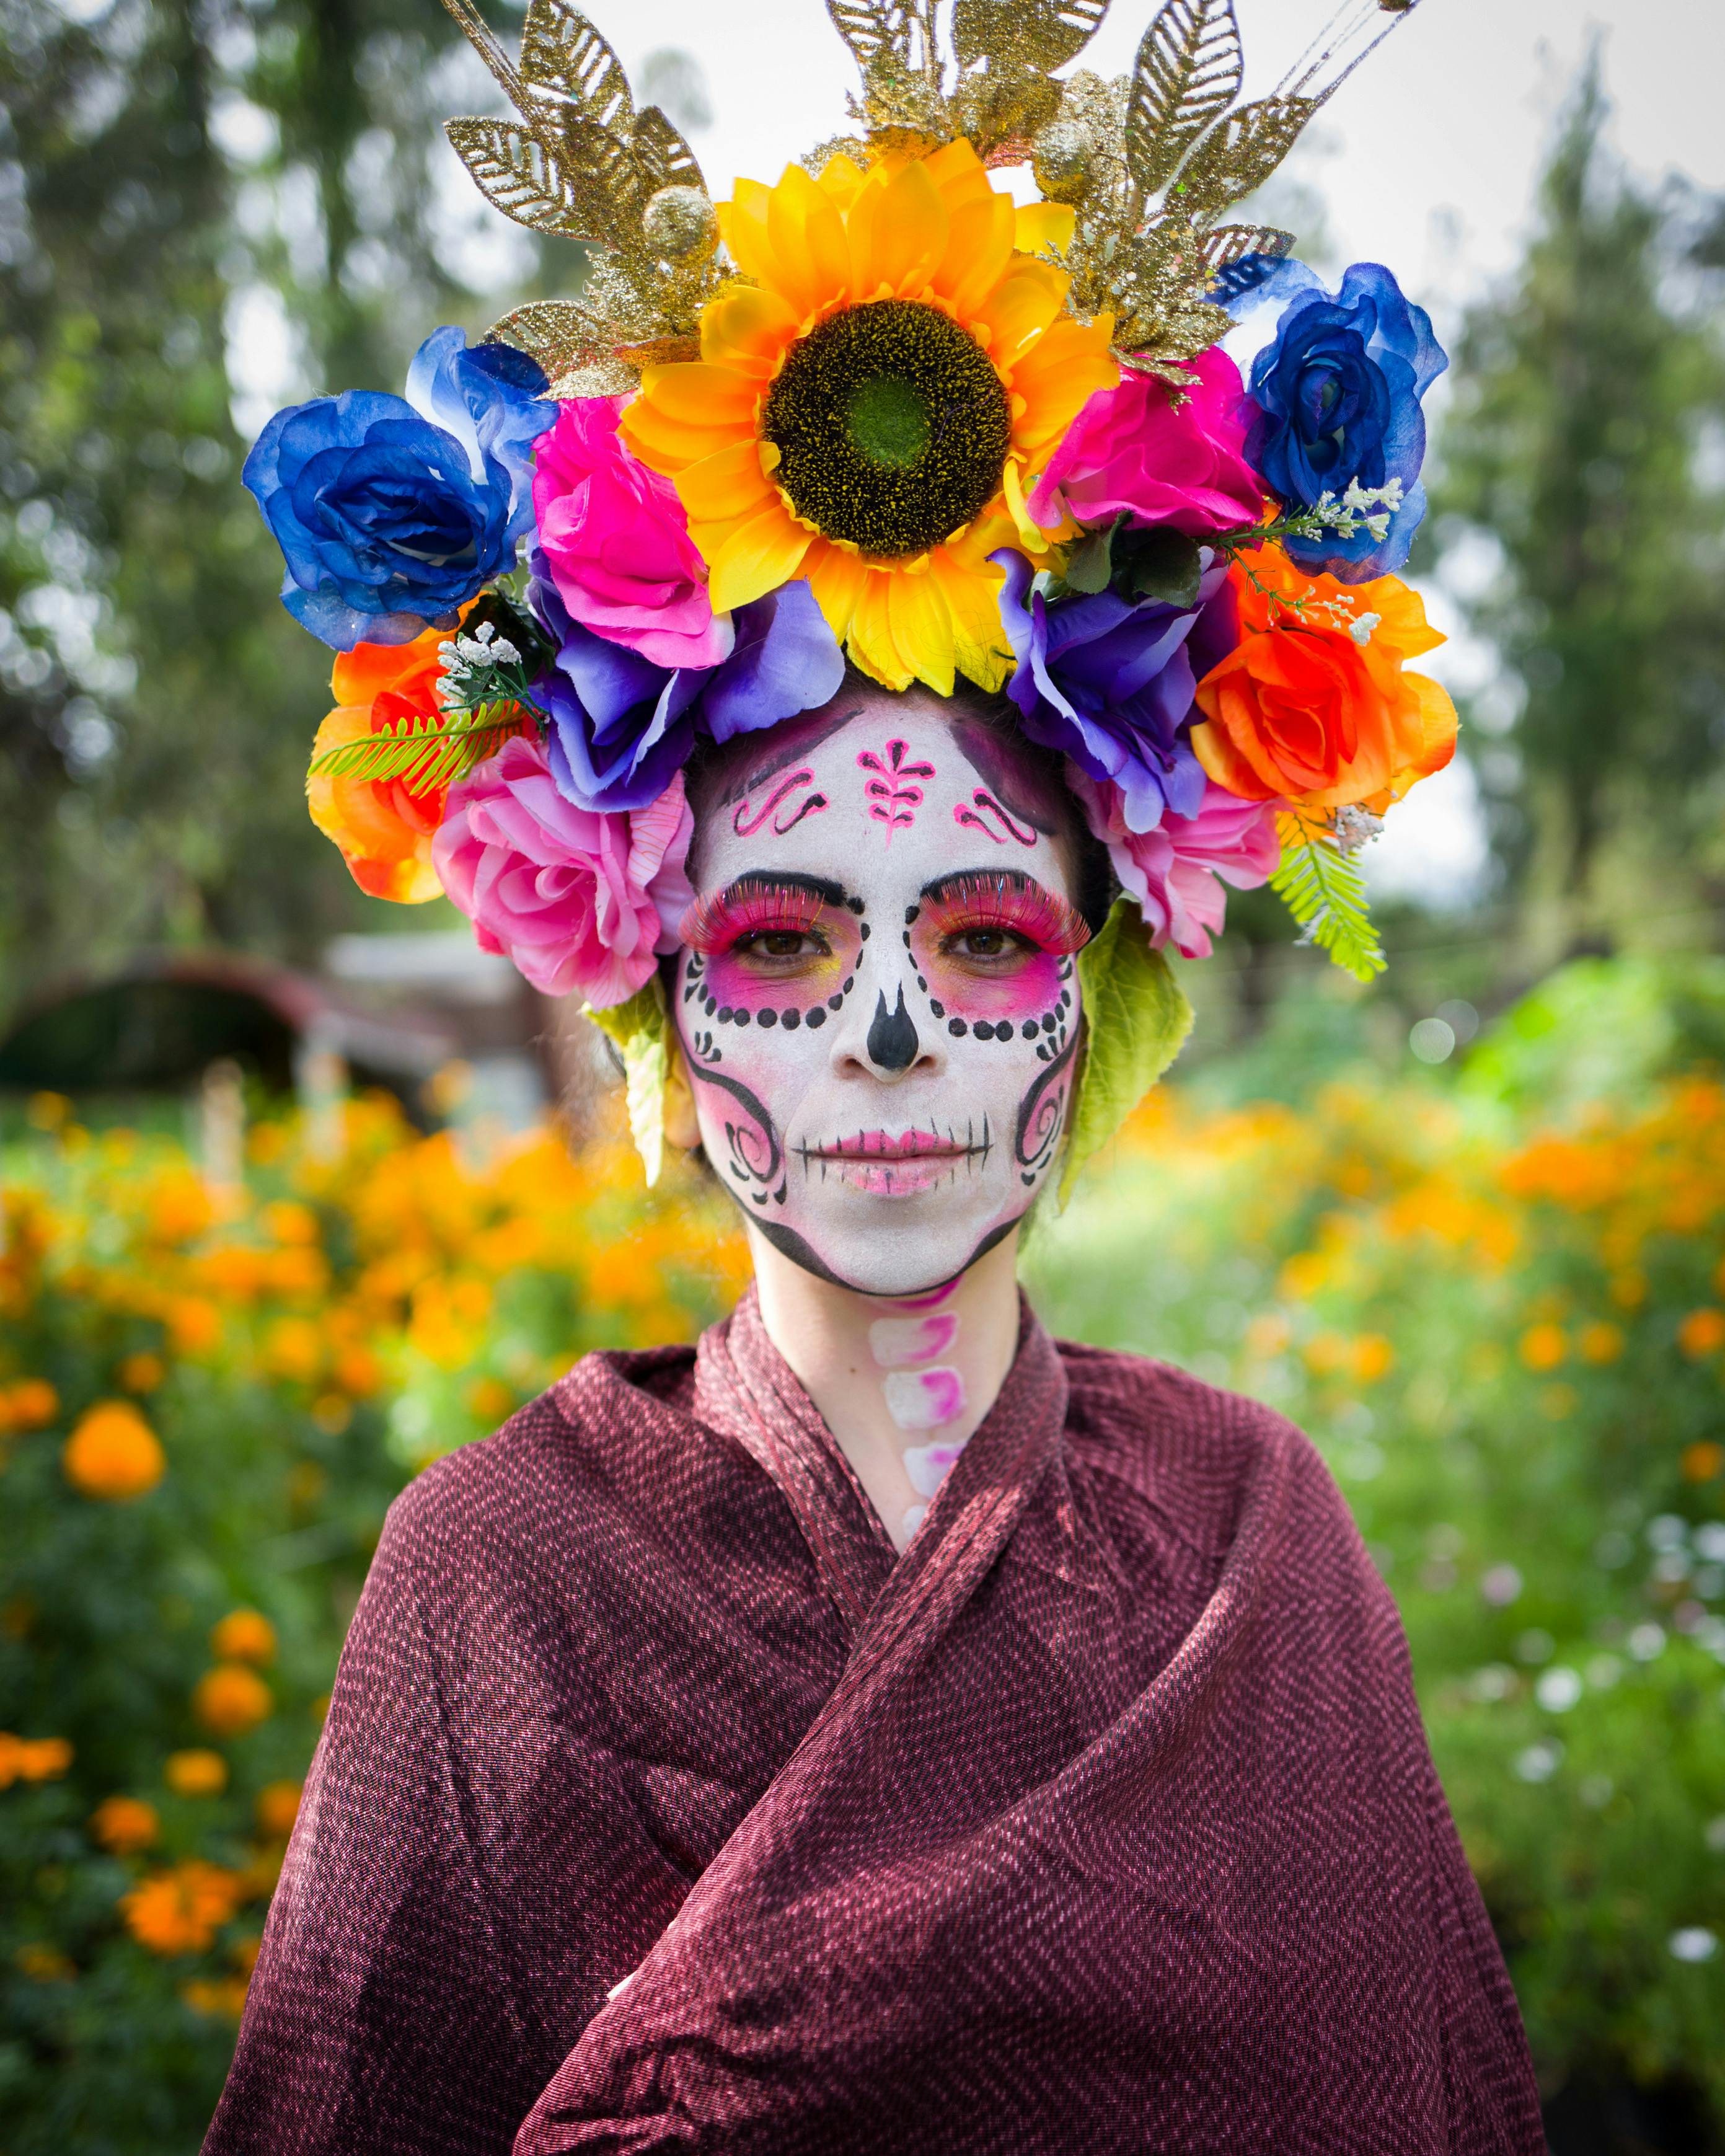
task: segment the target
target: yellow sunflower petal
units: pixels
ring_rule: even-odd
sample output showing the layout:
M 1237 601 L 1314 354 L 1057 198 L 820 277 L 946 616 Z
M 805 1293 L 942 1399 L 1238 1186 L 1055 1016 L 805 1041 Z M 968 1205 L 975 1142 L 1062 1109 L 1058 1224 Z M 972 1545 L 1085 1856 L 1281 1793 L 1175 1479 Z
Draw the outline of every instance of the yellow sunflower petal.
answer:
M 723 206 L 721 227 L 724 241 L 742 275 L 768 289 L 778 288 L 782 268 L 768 234 L 768 205 L 773 191 L 760 182 L 741 177 L 736 182 L 731 203 Z
M 946 250 L 948 232 L 947 213 L 936 188 L 920 162 L 909 165 L 883 182 L 874 177 L 851 208 L 847 226 L 852 259 L 852 291 L 860 302 L 886 293 L 903 295 L 925 289 Z
M 1016 247 L 1024 253 L 1034 254 L 1049 246 L 1064 253 L 1072 239 L 1076 223 L 1076 209 L 1069 205 L 1042 202 L 1016 207 Z
M 1003 473 L 1002 484 L 1004 503 L 1015 526 L 1018 542 L 1028 553 L 1039 554 L 1047 550 L 1049 539 L 1029 514 L 1024 488 L 1022 467 L 1017 456 L 1009 456 Z
M 773 485 L 762 471 L 758 445 L 752 439 L 734 444 L 678 473 L 675 480 L 676 490 L 693 524 L 711 524 L 747 516 L 775 494 Z
M 762 383 L 728 368 L 697 361 L 643 369 L 641 395 L 624 408 L 619 429 L 633 451 L 651 468 L 670 475 L 745 436 L 752 439 Z
M 849 654 L 862 670 L 891 690 L 901 690 L 909 687 L 915 674 L 901 653 L 891 625 L 888 593 L 896 578 L 891 572 L 867 570 L 852 617 Z
M 726 612 L 753 601 L 798 576 L 813 535 L 793 521 L 775 495 L 762 509 L 737 525 L 715 555 L 707 554 L 698 528 L 691 526 L 691 534 L 710 562 L 710 601 L 715 612 Z
M 932 280 L 934 291 L 947 300 L 958 320 L 968 321 L 1000 281 L 1012 259 L 1014 216 L 1011 198 L 991 191 L 948 208 L 950 234 L 947 249 Z
M 937 549 L 930 560 L 930 578 L 939 588 L 950 617 L 954 660 L 964 675 L 988 692 L 998 690 L 1014 670 L 1014 662 L 1000 616 L 999 594 L 1004 580 L 1004 571 L 984 559 L 978 567 L 966 564 L 949 548 Z
M 900 572 L 883 579 L 887 589 L 889 624 L 901 657 L 917 678 L 940 696 L 950 696 L 954 685 L 952 622 L 945 598 L 929 567 L 916 573 Z
M 867 181 L 867 172 L 846 154 L 839 151 L 828 160 L 816 182 L 835 203 L 842 213 L 847 213 Z
M 787 344 L 795 336 L 799 323 L 799 312 L 773 291 L 744 287 L 721 296 L 703 311 L 701 327 L 702 361 L 764 381 L 770 378 Z
M 1002 370 L 1011 370 L 1033 340 L 1058 319 L 1070 281 L 1066 273 L 1048 264 L 1018 257 L 974 311 L 973 327 L 985 340 L 992 357 Z
M 802 568 L 835 640 L 843 645 L 850 633 L 853 617 L 869 572 L 857 555 L 818 538 L 813 541 Z
M 850 290 L 850 256 L 842 213 L 831 197 L 800 167 L 791 165 L 771 195 L 767 208 L 767 229 L 780 268 L 776 288 L 791 309 L 803 320 L 845 297 Z
M 1034 459 L 1063 434 L 1092 393 L 1117 385 L 1120 371 L 1109 350 L 1112 331 L 1112 317 L 1105 316 L 1086 326 L 1066 317 L 1055 321 L 1013 366 L 1010 385 L 1014 394 L 1024 399 L 1025 411 L 1013 429 L 1014 447 L 1025 454 L 1030 470 L 1037 469 Z

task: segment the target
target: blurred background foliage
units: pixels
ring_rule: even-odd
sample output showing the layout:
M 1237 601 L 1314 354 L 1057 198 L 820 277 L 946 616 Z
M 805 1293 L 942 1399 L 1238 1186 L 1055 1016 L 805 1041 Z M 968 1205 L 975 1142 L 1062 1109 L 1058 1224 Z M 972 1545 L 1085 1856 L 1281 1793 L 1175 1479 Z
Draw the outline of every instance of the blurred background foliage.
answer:
M 1404 1613 L 1437 1757 L 1519 1988 L 1560 2153 L 1725 2149 L 1725 364 L 1717 327 L 1725 212 L 1688 187 L 1650 188 L 1609 156 L 1597 69 L 1561 119 L 1522 263 L 1468 311 L 1435 429 L 1431 514 L 1414 568 L 1459 609 L 1476 649 L 1461 738 L 1486 815 L 1490 870 L 1465 896 L 1383 906 L 1391 972 L 1363 993 L 1294 946 L 1276 901 L 1246 895 L 1215 961 L 1187 973 L 1201 1022 L 1193 1051 L 1059 1223 L 1038 1224 L 1028 1270 L 1047 1317 L 1066 1332 L 1166 1355 L 1271 1399 L 1314 1432 Z M 299 1116 L 254 1086 L 243 1154 L 196 1142 L 176 1099 L 0 1101 L 0 2156 L 187 2156 L 211 2107 L 322 1700 L 386 1503 L 426 1457 L 482 1434 L 588 1347 L 693 1337 L 744 1277 L 732 1224 L 692 1181 L 649 1197 L 603 1113 L 572 1157 L 558 1132 L 429 1134 L 381 1095 Z M 0 1027 L 53 983 L 159 951 L 233 951 L 311 965 L 333 932 L 439 925 L 362 898 L 300 807 L 305 752 L 325 701 L 321 656 L 276 603 L 280 564 L 237 479 L 249 441 L 275 403 L 344 385 L 393 388 L 429 324 L 485 326 L 521 297 L 567 287 L 580 266 L 488 216 L 439 144 L 444 113 L 485 107 L 488 85 L 439 8 L 402 0 L 0 0 Z M 686 55 L 657 54 L 639 89 L 698 127 L 703 85 Z

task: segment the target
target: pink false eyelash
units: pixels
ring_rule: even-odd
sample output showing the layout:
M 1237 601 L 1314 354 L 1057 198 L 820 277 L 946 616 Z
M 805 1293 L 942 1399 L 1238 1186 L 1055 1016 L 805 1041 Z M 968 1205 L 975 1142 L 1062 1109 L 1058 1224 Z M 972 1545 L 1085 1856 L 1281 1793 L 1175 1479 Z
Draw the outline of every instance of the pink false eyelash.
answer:
M 1079 951 L 1090 939 L 1091 931 L 1080 915 L 1066 902 L 1034 882 L 1004 875 L 978 874 L 953 878 L 927 901 L 926 917 L 935 932 L 944 937 L 983 927 L 1010 929 L 1050 955 L 1066 956 Z
M 818 892 L 759 877 L 747 877 L 699 901 L 685 913 L 678 931 L 681 942 L 691 949 L 708 956 L 721 955 L 749 935 L 767 932 L 807 934 L 817 926 L 827 909 Z

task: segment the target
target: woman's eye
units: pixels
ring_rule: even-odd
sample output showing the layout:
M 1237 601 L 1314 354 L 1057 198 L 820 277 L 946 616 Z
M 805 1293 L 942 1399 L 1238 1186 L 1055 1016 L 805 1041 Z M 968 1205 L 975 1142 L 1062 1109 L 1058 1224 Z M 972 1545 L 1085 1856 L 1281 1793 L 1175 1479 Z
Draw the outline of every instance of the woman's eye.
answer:
M 758 931 L 742 939 L 735 947 L 740 955 L 781 963 L 826 955 L 827 947 L 822 940 L 805 930 L 789 929 Z
M 1028 947 L 1023 938 L 1005 927 L 978 926 L 956 932 L 947 938 L 945 948 L 950 956 L 992 963 L 1019 956 Z

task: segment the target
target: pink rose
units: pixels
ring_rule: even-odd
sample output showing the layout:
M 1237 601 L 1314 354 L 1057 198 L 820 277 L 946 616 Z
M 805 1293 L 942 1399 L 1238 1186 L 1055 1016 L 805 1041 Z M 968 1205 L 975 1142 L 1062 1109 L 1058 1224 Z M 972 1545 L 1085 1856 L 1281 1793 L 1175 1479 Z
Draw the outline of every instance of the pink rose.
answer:
M 1106 844 L 1121 886 L 1138 904 L 1157 949 L 1171 942 L 1185 958 L 1206 958 L 1224 921 L 1226 900 L 1223 885 L 1249 890 L 1264 884 L 1278 866 L 1281 853 L 1275 818 L 1280 802 L 1245 802 L 1209 780 L 1197 815 L 1187 819 L 1166 812 L 1157 828 L 1142 834 L 1129 830 L 1125 819 L 1125 796 L 1112 783 L 1094 781 L 1069 762 L 1066 780 L 1082 803 L 1092 833 Z
M 1117 387 L 1093 393 L 1064 438 L 1029 499 L 1031 515 L 1044 528 L 1055 528 L 1064 508 L 1088 525 L 1106 523 L 1123 511 L 1138 525 L 1172 526 L 1193 537 L 1253 524 L 1261 513 L 1265 487 L 1244 456 L 1243 386 L 1234 362 L 1214 346 L 1189 362 L 1201 377 L 1179 405 L 1155 377 L 1128 371 Z
M 563 401 L 556 424 L 536 444 L 532 494 L 539 542 L 551 579 L 575 621 L 663 667 L 711 667 L 729 655 L 734 639 L 729 616 L 715 617 L 707 593 L 707 568 L 688 532 L 686 516 L 673 484 L 636 459 L 616 432 L 623 398 Z
M 578 991 L 596 1009 L 620 1004 L 641 988 L 654 972 L 657 954 L 676 948 L 675 925 L 694 899 L 684 869 L 694 825 L 680 774 L 644 809 L 603 814 L 576 808 L 558 791 L 538 742 L 521 735 L 450 788 L 446 814 L 433 842 L 433 860 L 445 892 L 472 921 L 481 947 L 507 955 L 531 984 L 552 996 Z

